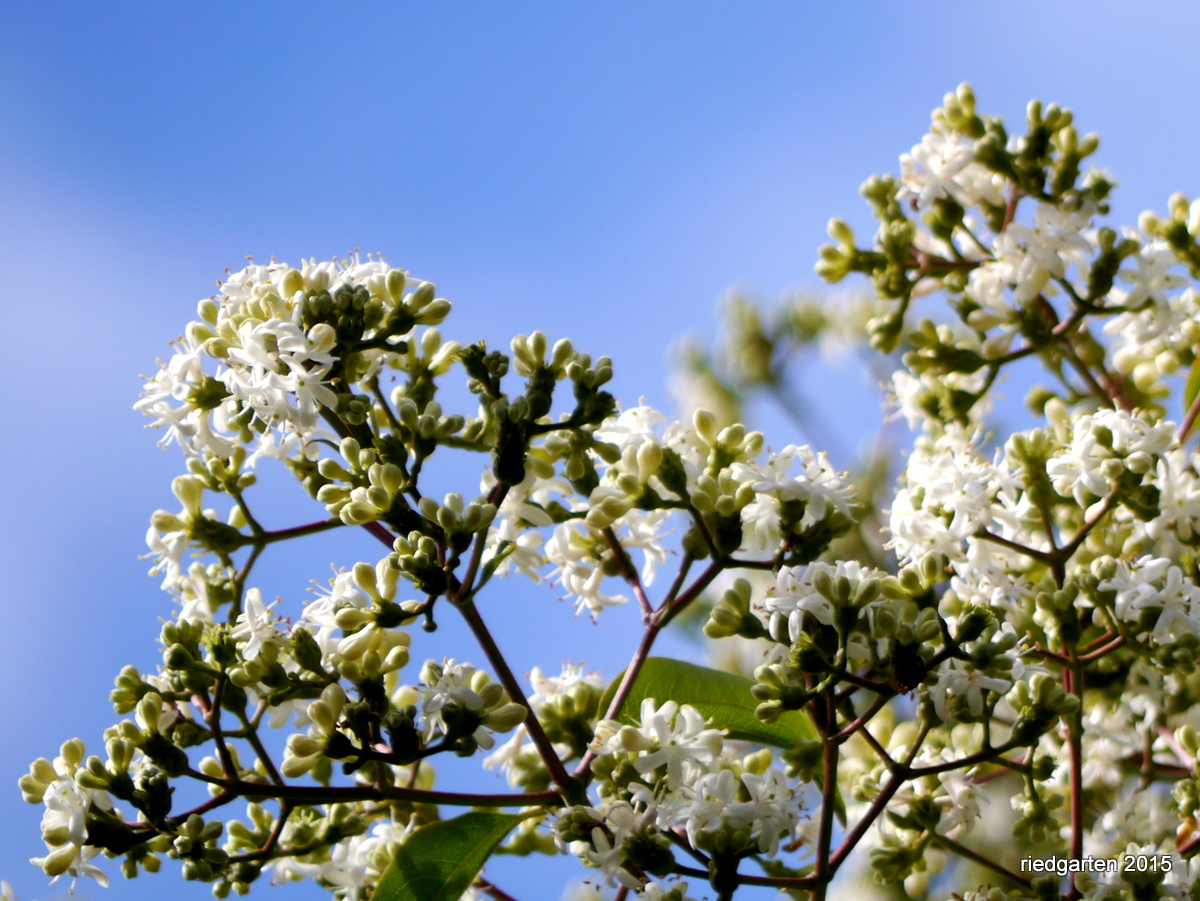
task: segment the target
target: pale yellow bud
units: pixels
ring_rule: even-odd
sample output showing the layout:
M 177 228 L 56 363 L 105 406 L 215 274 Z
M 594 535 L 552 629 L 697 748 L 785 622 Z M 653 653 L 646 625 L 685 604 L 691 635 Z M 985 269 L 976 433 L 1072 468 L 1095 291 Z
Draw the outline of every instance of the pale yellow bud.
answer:
M 386 289 L 393 301 L 398 302 L 402 301 L 406 284 L 406 278 L 403 270 L 393 269 L 387 273 L 386 280 Z
M 39 862 L 46 875 L 53 877 L 59 876 L 66 872 L 73 862 L 77 852 L 76 846 L 72 843 L 58 848 L 45 857 L 34 861 Z
M 375 601 L 381 600 L 377 587 L 375 567 L 365 562 L 357 562 L 353 569 L 353 577 L 355 584 L 362 592 Z
M 697 409 L 693 415 L 693 426 L 698 436 L 710 447 L 716 443 L 718 437 L 717 420 L 713 413 L 704 409 Z
M 501 733 L 509 731 L 525 720 L 527 715 L 526 709 L 523 705 L 515 703 L 506 703 L 490 712 L 484 719 L 484 723 L 490 728 Z
M 172 483 L 172 491 L 183 505 L 187 514 L 193 517 L 198 517 L 201 513 L 203 489 L 203 485 L 195 476 L 177 476 Z
M 283 276 L 280 282 L 280 291 L 284 298 L 290 299 L 294 296 L 296 292 L 303 290 L 304 286 L 304 278 L 300 271 L 293 269 L 289 269 Z

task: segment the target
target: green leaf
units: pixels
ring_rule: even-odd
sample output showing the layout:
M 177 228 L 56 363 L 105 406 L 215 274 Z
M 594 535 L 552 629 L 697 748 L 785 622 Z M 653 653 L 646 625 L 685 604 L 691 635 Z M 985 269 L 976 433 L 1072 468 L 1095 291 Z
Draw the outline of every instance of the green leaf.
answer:
M 627 722 L 636 722 L 641 701 L 651 697 L 660 705 L 668 700 L 693 706 L 716 727 L 727 730 L 729 738 L 788 748 L 801 739 L 811 740 L 819 738 L 807 715 L 799 711 L 789 711 L 770 724 L 761 721 L 753 714 L 758 702 L 751 693 L 752 681 L 739 675 L 667 658 L 649 657 L 644 663 L 618 717 Z M 623 672 L 608 687 L 599 705 L 601 711 L 607 710 L 623 677 Z
M 1200 392 L 1200 354 L 1198 354 L 1190 369 L 1183 396 L 1183 410 L 1188 413 Z M 1196 417 L 1191 424 L 1187 434 L 1181 436 L 1181 441 L 1186 439 L 1200 424 L 1200 417 Z
M 472 882 L 486 860 L 500 842 L 525 817 L 486 811 L 472 811 L 452 819 L 434 822 L 419 829 L 402 845 L 398 847 L 393 859 L 381 877 L 372 897 L 372 901 L 457 901 Z

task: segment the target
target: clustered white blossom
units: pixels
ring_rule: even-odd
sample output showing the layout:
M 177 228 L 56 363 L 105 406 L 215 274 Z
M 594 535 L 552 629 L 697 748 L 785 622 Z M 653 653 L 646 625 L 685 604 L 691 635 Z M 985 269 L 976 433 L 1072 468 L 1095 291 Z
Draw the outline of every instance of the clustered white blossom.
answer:
M 178 605 L 161 627 L 162 665 L 152 674 L 125 667 L 111 696 L 121 721 L 105 732 L 105 759 L 74 739 L 19 780 L 25 800 L 43 805 L 44 873 L 107 880 L 97 856 L 121 857 L 124 875 L 158 871 L 164 854 L 223 898 L 268 874 L 275 883 L 312 879 L 343 901 L 364 900 L 438 828 L 490 842 L 479 859 L 440 874 L 442 892 L 500 895 L 478 868 L 490 851 L 577 855 L 593 881 L 649 901 L 687 901 L 699 878 L 723 901 L 750 882 L 824 899 L 839 868 L 863 868 L 921 900 L 950 886 L 961 900 L 1192 897 L 1199 865 L 1200 464 L 1189 441 L 1200 410 L 1200 306 L 1188 279 L 1200 277 L 1200 204 L 1173 197 L 1167 219 L 1148 214 L 1121 232 L 1102 225 L 1112 179 L 1080 167 L 1098 143 L 1076 133 L 1070 111 L 1032 103 L 1023 137 L 979 114 L 965 85 L 935 112 L 931 131 L 900 162 L 900 176 L 873 177 L 862 189 L 881 225 L 866 249 L 835 219 L 817 270 L 830 281 L 861 273 L 876 290 L 844 324 L 822 305 L 798 301 L 770 328 L 748 303 L 734 300 L 726 369 L 707 369 L 707 387 L 729 399 L 752 387 L 780 388 L 788 353 L 827 334 L 844 347 L 860 331 L 887 369 L 889 402 L 917 434 L 895 486 L 842 472 L 810 445 L 773 446 L 714 402 L 675 422 L 643 403 L 623 408 L 606 390 L 613 364 L 537 332 L 513 339 L 510 354 L 440 336 L 450 303 L 381 259 L 251 265 L 221 281 L 136 405 L 188 459 L 171 487 L 181 509 L 155 511 L 147 537 L 153 573 Z M 560 594 L 593 620 L 639 616 L 644 634 L 627 670 L 610 680 L 576 662 L 527 674 L 531 694 L 509 667 L 476 599 L 494 577 L 551 586 L 527 604 Z M 311 598 L 272 597 L 252 581 L 255 562 L 281 542 L 348 527 L 386 546 L 316 585 Z M 689 611 L 704 610 L 703 633 L 747 661 L 751 679 L 651 655 L 658 633 Z M 279 460 L 312 497 L 317 520 L 269 529 L 249 503 L 264 459 Z M 1036 427 L 999 435 L 988 417 L 1003 369 L 1039 361 L 1055 383 L 1030 392 Z M 509 793 L 476 794 L 434 784 L 434 757 L 479 754 Z M 461 615 L 487 665 L 435 654 L 412 626 Z M 469 463 L 468 491 L 430 494 L 421 474 L 432 455 L 458 453 Z M 1168 861 L 1154 871 L 1078 872 L 1083 853 Z M 443 408 L 436 391 L 460 369 L 479 404 L 462 415 Z M 1019 857 L 1046 852 L 1076 865 L 1066 874 L 1022 876 Z M 211 800 L 188 811 L 174 809 L 172 779 L 205 782 Z M 262 727 L 287 731 L 278 763 L 260 737 Z M 246 821 L 212 817 L 235 799 L 246 800 Z M 949 303 L 914 321 L 935 294 Z

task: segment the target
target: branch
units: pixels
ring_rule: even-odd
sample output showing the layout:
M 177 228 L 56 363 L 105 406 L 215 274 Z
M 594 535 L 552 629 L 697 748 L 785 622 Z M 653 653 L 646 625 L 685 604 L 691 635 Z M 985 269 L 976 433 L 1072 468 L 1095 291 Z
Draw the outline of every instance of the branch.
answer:
M 363 524 L 363 528 L 385 545 L 391 550 L 396 537 L 387 528 L 377 521 Z
M 1078 698 L 1079 706 L 1076 712 L 1067 719 L 1069 741 L 1070 811 L 1071 838 L 1070 854 L 1071 860 L 1081 860 L 1083 855 L 1083 842 L 1084 834 L 1083 759 L 1082 739 L 1083 733 L 1083 669 L 1073 648 L 1068 648 L 1071 666 L 1063 669 L 1063 681 Z M 1068 899 L 1078 898 L 1082 894 L 1072 874 Z
M 830 871 L 835 872 L 841 864 L 849 855 L 885 808 L 887 804 L 905 781 L 904 767 L 898 766 L 891 770 L 888 783 L 880 791 L 867 811 L 851 831 L 846 836 L 839 847 L 829 858 Z
M 527 793 L 465 793 L 389 787 L 382 788 L 372 785 L 339 786 L 329 787 L 317 785 L 274 785 L 238 780 L 224 782 L 224 790 L 229 793 L 228 802 L 235 796 L 269 797 L 306 805 L 343 803 L 353 801 L 394 800 L 421 803 L 494 808 L 536 806 L 561 806 L 564 802 L 559 792 L 553 790 Z
M 625 670 L 622 680 L 607 710 L 603 714 L 602 719 L 615 719 L 629 695 L 638 675 L 648 656 L 660 628 L 653 620 L 646 627 L 638 646 L 629 665 Z M 574 771 L 574 778 L 584 781 L 585 786 L 591 777 L 590 766 L 596 755 L 590 747 Z
M 1200 412 L 1200 392 L 1192 401 L 1178 430 L 1178 439 L 1182 442 L 1190 432 Z
M 890 699 L 891 695 L 880 694 L 872 705 L 854 720 L 831 737 L 835 742 L 842 743 L 861 728 L 875 716 Z
M 911 764 L 918 753 L 929 731 L 929 725 L 923 724 L 905 760 L 891 767 L 888 783 L 880 791 L 862 818 L 846 836 L 839 847 L 829 859 L 830 873 L 835 873 L 884 810 L 891 799 L 912 773 Z
M 987 748 L 959 759 L 922 767 L 910 768 L 909 773 L 910 778 L 915 778 L 947 772 L 976 764 L 997 761 L 1003 753 L 1018 747 L 1010 742 L 995 748 Z M 1001 761 L 1007 765 L 1009 761 Z
M 474 589 L 473 585 L 485 548 L 488 529 L 484 528 L 477 533 L 466 573 L 464 574 L 461 586 L 457 593 L 449 599 L 454 603 L 458 604 L 472 596 Z M 489 502 L 498 510 L 509 490 L 509 486 L 498 481 L 489 495 Z
M 1099 383 L 1089 368 L 1078 356 L 1072 347 L 1068 346 L 1064 348 L 1065 355 L 1068 361 L 1085 382 L 1093 395 L 1105 406 L 1114 410 L 1118 405 L 1114 402 L 1114 395 Z M 1126 401 L 1121 406 L 1125 407 Z
M 945 836 L 934 834 L 931 839 L 946 850 L 988 869 L 1027 888 L 1031 888 L 1033 884 L 1030 880 L 1015 873 L 991 859 L 967 848 L 956 841 Z
M 653 614 L 654 609 L 645 591 L 638 573 L 625 549 L 621 545 L 611 526 L 603 529 L 604 537 L 618 564 L 623 578 L 633 589 L 644 616 L 648 617 Z
M 1031 548 L 993 533 L 984 528 L 975 533 L 974 537 L 993 542 L 1050 565 L 1054 560 L 1051 554 Z
M 1000 232 L 1004 232 L 1011 223 L 1015 217 L 1016 208 L 1019 200 L 1023 193 L 1015 182 L 1009 181 L 1009 195 L 1006 207 L 1005 213 Z
M 220 725 L 221 700 L 226 677 L 223 672 L 217 679 L 211 706 L 208 705 L 206 699 L 199 693 L 193 695 L 193 701 L 204 714 L 212 734 L 224 772 L 228 780 L 237 777 L 237 770 L 234 764 Z
M 298 537 L 322 532 L 345 525 L 338 517 L 331 518 L 289 528 L 268 531 L 264 531 L 260 537 L 263 543 L 267 544 Z
M 256 728 L 247 720 L 243 714 L 240 718 L 246 732 L 246 738 L 254 750 L 258 758 L 262 763 L 270 780 L 277 785 L 285 784 L 266 749 L 263 745 Z
M 477 877 L 476 884 L 480 890 L 489 895 L 496 901 L 516 901 L 516 899 L 489 881 Z
M 1116 498 L 1117 491 L 1113 490 L 1105 498 L 1100 509 L 1092 519 L 1086 521 L 1071 541 L 1059 551 L 1062 561 L 1066 562 L 1082 544 L 1090 532 L 1109 511 Z
M 1119 635 L 1117 638 L 1095 650 L 1089 653 L 1082 655 L 1078 658 L 1080 662 L 1085 663 L 1091 662 L 1124 645 L 1126 640 L 1125 635 Z
M 580 786 L 567 772 L 524 693 L 478 612 L 472 600 L 468 598 L 454 605 L 462 614 L 472 632 L 484 651 L 500 682 L 513 702 L 526 706 L 527 713 L 524 721 L 530 736 L 555 783 L 574 798 L 580 794 Z
M 660 626 L 664 626 L 698 597 L 725 567 L 725 562 L 714 560 L 689 588 L 684 593 L 669 604 L 665 602 L 659 609 L 656 618 L 660 619 Z
M 818 837 L 813 876 L 819 881 L 814 893 L 815 901 L 824 901 L 831 873 L 830 866 L 830 846 L 832 838 L 834 809 L 837 790 L 837 774 L 839 758 L 839 744 L 827 731 L 822 735 L 823 749 L 823 775 L 821 812 L 818 827 Z M 832 692 L 827 692 L 825 698 L 829 711 L 829 726 L 835 727 L 832 697 Z

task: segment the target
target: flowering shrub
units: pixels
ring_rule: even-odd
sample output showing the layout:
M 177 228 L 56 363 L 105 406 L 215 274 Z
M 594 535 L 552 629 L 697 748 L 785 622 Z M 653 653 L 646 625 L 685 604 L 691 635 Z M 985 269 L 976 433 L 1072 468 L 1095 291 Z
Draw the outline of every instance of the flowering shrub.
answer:
M 178 607 L 162 628 L 163 665 L 153 675 L 124 668 L 111 698 L 121 721 L 105 732 L 103 757 L 73 739 L 19 780 L 26 800 L 43 806 L 44 872 L 107 881 L 97 856 L 120 858 L 124 875 L 158 871 L 165 855 L 221 898 L 258 880 L 314 880 L 343 900 L 508 896 L 480 871 L 492 852 L 571 854 L 622 898 L 731 897 L 743 885 L 823 898 L 865 872 L 918 898 L 1195 897 L 1200 634 L 1200 476 L 1186 443 L 1200 410 L 1200 298 L 1187 282 L 1200 274 L 1200 205 L 1173 196 L 1167 218 L 1144 214 L 1135 228 L 1097 227 L 1114 184 L 1103 172 L 1080 173 L 1098 141 L 1077 135 L 1068 110 L 1031 103 L 1023 137 L 978 112 L 966 86 L 935 110 L 931 132 L 901 160 L 901 177 L 872 177 L 862 189 L 881 225 L 867 248 L 837 219 L 816 270 L 830 282 L 861 272 L 877 294 L 840 323 L 836 308 L 802 308 L 772 335 L 745 318 L 735 387 L 779 384 L 776 344 L 863 333 L 883 363 L 904 352 L 888 391 L 917 436 L 894 495 L 878 503 L 879 479 L 854 482 L 808 446 L 766 450 L 763 436 L 704 409 L 677 423 L 644 406 L 622 408 L 605 389 L 612 363 L 536 332 L 513 339 L 510 354 L 441 338 L 450 303 L 379 259 L 248 266 L 223 282 L 136 404 L 188 458 L 172 487 L 181 508 L 151 516 L 152 570 Z M 636 604 L 645 628 L 627 669 L 609 681 L 574 665 L 519 681 L 490 632 L 478 602 L 495 577 L 553 583 L 594 620 L 614 605 Z M 338 573 L 309 603 L 265 602 L 252 574 L 266 548 L 300 536 L 358 526 L 381 541 L 380 555 Z M 280 459 L 326 514 L 307 525 L 267 530 L 251 508 L 257 466 Z M 660 631 L 698 609 L 708 638 L 755 655 L 751 678 L 651 654 Z M 1007 366 L 1038 362 L 1054 382 L 1029 394 L 1039 427 L 1004 437 L 985 426 L 994 384 Z M 480 646 L 480 665 L 450 658 L 411 663 L 413 623 L 432 629 L 437 615 L 462 616 Z M 506 776 L 510 792 L 479 794 L 432 788 L 434 757 L 475 755 Z M 437 500 L 421 490 L 428 459 L 459 453 L 462 490 Z M 466 416 L 445 411 L 436 396 L 444 379 L 462 376 L 480 404 Z M 204 782 L 210 799 L 186 811 L 173 805 L 178 780 Z M 292 730 L 277 761 L 259 735 L 268 728 Z

